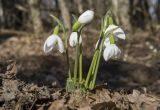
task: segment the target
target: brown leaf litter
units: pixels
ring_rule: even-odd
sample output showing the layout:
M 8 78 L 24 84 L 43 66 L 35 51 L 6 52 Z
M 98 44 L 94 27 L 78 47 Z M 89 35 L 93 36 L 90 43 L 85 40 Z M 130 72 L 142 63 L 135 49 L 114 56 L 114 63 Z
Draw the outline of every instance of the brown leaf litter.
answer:
M 124 90 L 120 91 L 112 91 L 108 89 L 106 85 L 98 86 L 96 87 L 94 91 L 89 92 L 86 94 L 82 93 L 78 90 L 71 94 L 66 92 L 65 89 L 58 89 L 45 86 L 39 87 L 35 84 L 31 83 L 31 84 L 27 83 L 16 78 L 15 76 L 17 72 L 16 63 L 15 61 L 9 61 L 8 64 L 5 74 L 1 75 L 2 82 L 2 86 L 0 89 L 1 93 L 0 100 L 1 107 L 0 109 L 5 110 L 25 110 L 23 109 L 31 110 L 35 109 L 36 110 L 47 110 L 45 109 L 52 110 L 112 110 L 110 109 L 118 110 L 122 109 L 127 110 L 156 110 L 160 108 L 160 98 L 152 94 L 147 93 L 147 90 L 141 91 L 135 89 L 131 92 L 128 92 Z

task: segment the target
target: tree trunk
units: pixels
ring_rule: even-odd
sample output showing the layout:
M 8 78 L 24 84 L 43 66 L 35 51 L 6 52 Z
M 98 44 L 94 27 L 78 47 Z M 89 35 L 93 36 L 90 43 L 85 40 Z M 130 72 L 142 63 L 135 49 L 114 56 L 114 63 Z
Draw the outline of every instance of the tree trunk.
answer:
M 41 34 L 43 31 L 42 21 L 41 20 L 39 6 L 38 8 L 39 4 L 39 0 L 27 0 L 28 2 L 29 7 L 30 9 L 29 14 L 30 12 L 30 21 L 31 21 L 34 33 L 38 35 L 42 35 Z
M 115 17 L 116 22 L 124 27 L 125 29 L 130 30 L 131 30 L 131 27 L 129 13 L 129 8 L 130 4 L 129 6 L 129 0 L 111 0 L 112 5 L 112 9 L 114 10 L 112 10 Z
M 67 29 L 71 30 L 71 20 L 70 16 L 69 11 L 66 5 L 65 0 L 58 0 L 58 3 L 61 13 L 64 23 Z
M 4 14 L 2 4 L 2 0 L 0 0 L 0 25 L 4 26 L 3 25 L 4 21 L 4 15 L 3 12 Z
M 96 15 L 99 17 L 103 16 L 106 12 L 105 1 L 107 0 L 97 0 L 95 1 L 96 11 Z
M 76 4 L 78 8 L 78 12 L 81 13 L 83 12 L 82 0 L 74 0 L 74 1 Z
M 93 6 L 93 2 L 95 1 L 91 0 L 88 0 L 89 9 L 93 10 L 94 9 Z

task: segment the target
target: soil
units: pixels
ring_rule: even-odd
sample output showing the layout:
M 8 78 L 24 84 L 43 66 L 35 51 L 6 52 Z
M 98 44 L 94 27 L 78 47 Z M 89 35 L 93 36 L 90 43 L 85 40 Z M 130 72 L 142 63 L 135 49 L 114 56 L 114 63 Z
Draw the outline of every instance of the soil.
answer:
M 102 59 L 100 65 L 97 81 L 97 85 L 95 89 L 91 91 L 86 94 L 82 93 L 78 90 L 73 93 L 67 93 L 65 90 L 65 85 L 67 77 L 66 66 L 64 56 L 54 50 L 51 54 L 44 54 L 42 50 L 43 44 L 46 38 L 50 34 L 44 34 L 45 37 L 39 37 L 35 36 L 25 33 L 17 33 L 13 31 L 8 31 L 0 30 L 0 78 L 1 82 L 0 91 L 0 109 L 5 110 L 74 110 L 160 110 L 160 57 L 159 53 L 160 47 L 159 43 L 160 41 L 160 34 L 158 31 L 154 33 L 154 36 L 148 32 L 138 31 L 132 34 L 127 34 L 128 39 L 126 41 L 122 41 L 118 44 L 122 50 L 123 54 L 120 59 L 112 60 L 106 62 Z M 85 77 L 88 70 L 94 50 L 94 44 L 96 43 L 98 34 L 95 30 L 85 30 L 83 35 L 84 55 L 83 59 L 84 65 L 84 71 L 83 72 Z M 72 47 L 69 51 L 69 55 L 71 59 L 71 63 L 73 63 L 74 55 L 74 50 Z

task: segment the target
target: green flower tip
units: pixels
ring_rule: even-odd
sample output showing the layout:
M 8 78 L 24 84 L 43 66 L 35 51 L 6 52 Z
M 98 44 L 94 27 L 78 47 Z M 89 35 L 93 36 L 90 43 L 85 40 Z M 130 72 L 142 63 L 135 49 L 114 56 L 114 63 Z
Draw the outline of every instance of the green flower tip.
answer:
M 59 33 L 60 27 L 58 24 L 54 29 L 53 34 L 57 35 Z
M 110 34 L 109 38 L 110 42 L 110 44 L 115 44 L 115 40 L 113 34 Z
M 81 27 L 81 23 L 78 21 L 76 21 L 73 26 L 72 29 L 72 31 L 77 32 L 80 27 Z
M 109 25 L 113 24 L 113 20 L 112 17 L 109 17 Z

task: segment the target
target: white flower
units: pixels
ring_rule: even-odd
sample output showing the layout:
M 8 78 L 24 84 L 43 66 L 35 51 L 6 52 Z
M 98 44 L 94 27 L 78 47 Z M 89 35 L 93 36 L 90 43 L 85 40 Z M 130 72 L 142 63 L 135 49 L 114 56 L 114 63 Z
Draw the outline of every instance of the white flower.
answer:
M 110 45 L 110 43 L 109 38 L 106 38 L 104 42 L 104 47 L 108 47 L 106 46 Z M 99 41 L 100 40 L 98 40 L 95 46 L 95 48 L 97 48 Z
M 104 45 L 105 47 L 111 44 L 109 38 L 110 37 L 107 37 L 104 42 Z M 116 37 L 113 38 L 115 39 L 113 40 L 118 41 L 118 38 Z
M 105 31 L 106 34 L 108 32 L 114 30 L 113 33 L 115 41 L 118 41 L 118 38 L 121 39 L 125 40 L 126 38 L 124 31 L 119 27 L 115 25 L 109 25 L 107 29 Z M 106 47 L 111 44 L 110 43 L 109 37 L 107 37 L 104 42 L 104 46 Z M 96 44 L 95 48 L 97 48 L 99 40 L 98 40 Z
M 113 30 L 113 33 L 114 37 L 118 37 L 117 38 L 125 40 L 126 38 L 124 31 L 122 30 L 123 29 L 115 25 L 109 25 L 107 29 L 105 30 L 105 34 L 106 33 Z
M 77 46 L 76 45 L 78 41 L 78 33 L 76 32 L 72 32 L 70 36 L 69 43 L 71 47 Z M 80 35 L 79 40 L 79 44 L 83 43 L 82 42 L 82 37 Z
M 45 53 L 46 53 L 50 52 L 53 48 L 57 48 L 62 54 L 64 51 L 64 47 L 63 42 L 59 36 L 57 35 L 52 35 L 48 37 L 45 42 L 44 45 L 43 49 Z
M 92 21 L 94 16 L 94 12 L 90 10 L 88 10 L 86 11 L 79 16 L 78 21 L 82 24 L 86 24 Z
M 110 60 L 109 59 L 118 57 L 121 53 L 121 50 L 114 44 L 110 44 L 112 45 L 109 45 L 104 49 L 103 56 L 105 60 L 106 61 Z

